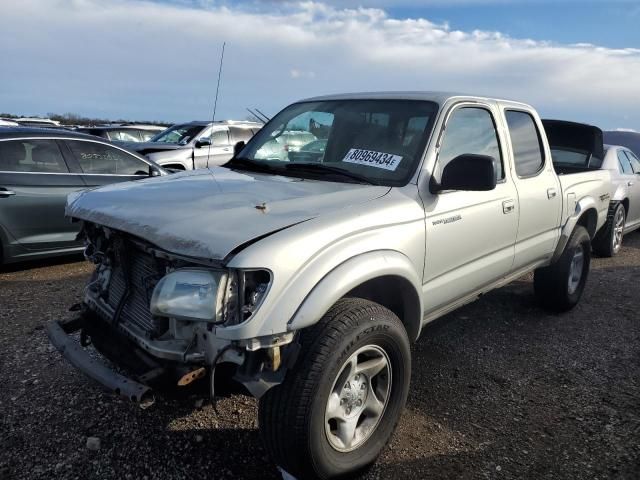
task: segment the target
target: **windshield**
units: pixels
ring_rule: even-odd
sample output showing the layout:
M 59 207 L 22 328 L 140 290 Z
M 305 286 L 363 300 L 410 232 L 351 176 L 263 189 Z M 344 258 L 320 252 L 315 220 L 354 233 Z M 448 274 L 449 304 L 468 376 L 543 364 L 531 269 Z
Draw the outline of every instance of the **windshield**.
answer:
M 175 125 L 161 132 L 149 140 L 153 142 L 174 144 L 185 145 L 201 132 L 206 126 L 187 124 L 185 125 Z
M 336 100 L 298 103 L 287 107 L 260 130 L 240 153 L 238 157 L 286 175 L 317 177 L 334 176 L 345 170 L 351 177 L 344 176 L 339 180 L 351 181 L 359 177 L 370 183 L 385 185 L 404 185 L 409 181 L 424 151 L 438 107 L 434 102 L 407 100 Z M 314 165 L 307 168 L 303 165 Z

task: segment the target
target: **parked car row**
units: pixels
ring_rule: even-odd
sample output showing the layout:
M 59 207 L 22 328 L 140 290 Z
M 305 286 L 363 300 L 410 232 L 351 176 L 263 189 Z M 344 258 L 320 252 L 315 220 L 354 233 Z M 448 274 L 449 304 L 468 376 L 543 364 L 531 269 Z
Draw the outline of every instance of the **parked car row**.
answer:
M 627 148 L 610 147 L 605 155 L 602 130 L 589 125 L 553 120 L 542 121 L 532 107 L 523 103 L 472 96 L 412 92 L 338 95 L 303 100 L 283 109 L 247 141 L 221 125 L 208 123 L 179 125 L 156 138 L 174 146 L 171 151 L 147 153 L 184 156 L 194 171 L 70 194 L 66 214 L 82 223 L 87 258 L 96 265 L 77 318 L 48 324 L 49 338 L 72 365 L 114 392 L 146 406 L 158 384 L 189 385 L 203 378 L 212 397 L 220 363 L 234 374 L 231 378 L 259 400 L 259 427 L 267 452 L 282 469 L 299 478 L 334 478 L 352 474 L 372 464 L 391 437 L 406 403 L 411 375 L 410 346 L 427 323 L 527 273 L 534 273 L 534 292 L 541 305 L 554 312 L 568 311 L 579 302 L 589 275 L 591 252 L 607 234 L 613 250 L 619 243 L 618 207 L 629 204 L 629 225 L 634 219 L 630 194 L 635 163 Z M 210 156 L 196 160 L 199 151 L 215 147 L 201 140 L 220 133 L 233 158 L 220 167 Z M 118 367 L 117 373 L 82 347 L 89 344 Z

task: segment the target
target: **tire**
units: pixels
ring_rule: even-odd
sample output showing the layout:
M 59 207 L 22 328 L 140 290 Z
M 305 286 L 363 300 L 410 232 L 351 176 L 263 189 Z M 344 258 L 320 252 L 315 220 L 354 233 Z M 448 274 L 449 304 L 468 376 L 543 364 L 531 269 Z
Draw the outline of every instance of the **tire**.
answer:
M 337 302 L 317 324 L 301 332 L 301 353 L 295 366 L 289 370 L 283 383 L 271 389 L 260 399 L 259 410 L 260 433 L 266 450 L 281 468 L 298 478 L 332 478 L 358 472 L 373 463 L 391 438 L 406 402 L 411 372 L 410 343 L 404 326 L 395 314 L 380 305 L 363 299 L 347 298 Z M 372 367 L 367 374 L 354 375 L 353 364 L 366 371 L 369 365 L 383 365 L 386 361 L 386 366 L 376 374 Z M 355 426 L 354 436 L 347 426 Z
M 585 287 L 589 271 L 591 246 L 589 234 L 583 226 L 577 225 L 572 233 L 566 246 L 559 259 L 552 265 L 537 269 L 534 274 L 534 289 L 536 297 L 543 307 L 555 312 L 563 312 L 572 309 L 579 301 Z
M 596 236 L 593 242 L 593 249 L 596 254 L 603 257 L 613 257 L 618 253 L 622 245 L 624 231 L 624 227 L 626 219 L 626 211 L 624 207 L 621 203 L 611 204 L 608 214 L 606 224 Z

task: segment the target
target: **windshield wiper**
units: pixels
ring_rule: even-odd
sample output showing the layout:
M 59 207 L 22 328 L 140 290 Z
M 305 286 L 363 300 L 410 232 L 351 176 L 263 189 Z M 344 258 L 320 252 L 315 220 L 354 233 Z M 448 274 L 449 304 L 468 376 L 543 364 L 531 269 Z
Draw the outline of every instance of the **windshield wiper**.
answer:
M 286 170 L 292 170 L 316 172 L 326 172 L 357 180 L 362 183 L 373 185 L 380 185 L 376 182 L 363 175 L 358 174 L 338 167 L 329 166 L 321 163 L 287 163 L 285 166 Z
M 271 166 L 261 161 L 248 158 L 234 157 L 222 166 L 229 168 L 237 168 L 254 171 L 265 172 L 281 172 L 281 169 Z

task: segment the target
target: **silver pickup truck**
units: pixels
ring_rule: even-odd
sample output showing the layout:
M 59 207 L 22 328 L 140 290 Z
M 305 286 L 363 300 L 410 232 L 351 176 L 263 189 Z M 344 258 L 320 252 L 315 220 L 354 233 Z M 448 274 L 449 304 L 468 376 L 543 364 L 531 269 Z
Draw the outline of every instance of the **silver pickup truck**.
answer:
M 373 462 L 390 439 L 406 402 L 411 372 L 410 347 L 425 324 L 532 270 L 535 294 L 543 306 L 559 313 L 573 307 L 580 299 L 589 272 L 591 239 L 606 221 L 610 194 L 609 172 L 595 168 L 602 153 L 602 133 L 590 126 L 552 122 L 545 128 L 534 108 L 521 103 L 471 96 L 416 92 L 340 95 L 308 99 L 284 108 L 245 145 L 238 145 L 233 159 L 227 165 L 97 189 L 68 197 L 67 215 L 83 223 L 87 258 L 96 264 L 78 318 L 48 324 L 50 340 L 72 364 L 115 392 L 142 403 L 148 403 L 154 383 L 163 377 L 178 386 L 212 381 L 219 363 L 234 371 L 233 378 L 259 399 L 259 424 L 265 447 L 281 468 L 300 478 L 329 478 L 358 471 Z M 256 152 L 285 132 L 305 129 L 323 145 L 277 159 L 263 158 Z M 555 173 L 551 149 L 588 151 L 590 166 Z M 118 374 L 88 354 L 89 344 L 120 367 Z M 546 134 L 553 132 L 555 143 L 550 147 Z

